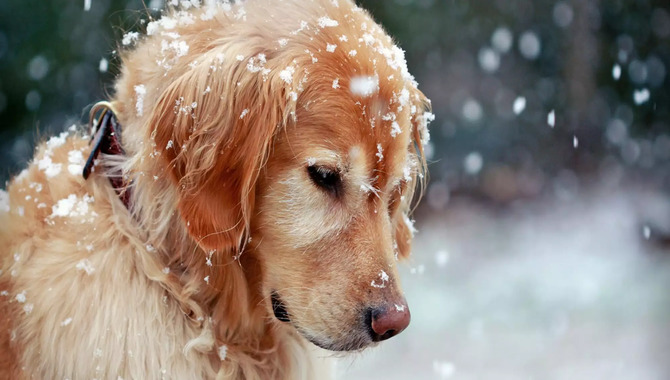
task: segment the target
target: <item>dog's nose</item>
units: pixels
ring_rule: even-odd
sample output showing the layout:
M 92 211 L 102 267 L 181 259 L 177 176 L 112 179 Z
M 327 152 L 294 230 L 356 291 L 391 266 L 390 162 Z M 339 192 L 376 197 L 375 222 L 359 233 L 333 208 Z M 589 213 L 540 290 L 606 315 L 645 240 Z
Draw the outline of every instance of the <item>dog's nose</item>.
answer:
M 375 308 L 370 310 L 370 316 L 369 316 L 372 340 L 376 342 L 388 339 L 402 332 L 410 323 L 411 316 L 406 301 L 398 304 L 389 304 L 382 307 Z

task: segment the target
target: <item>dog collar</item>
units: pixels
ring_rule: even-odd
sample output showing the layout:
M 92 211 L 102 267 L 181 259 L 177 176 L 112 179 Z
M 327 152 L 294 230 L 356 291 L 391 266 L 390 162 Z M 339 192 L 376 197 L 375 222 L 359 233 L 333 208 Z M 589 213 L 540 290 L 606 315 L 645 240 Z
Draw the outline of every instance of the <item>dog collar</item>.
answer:
M 99 102 L 93 106 L 90 112 L 90 119 L 89 123 L 92 131 L 92 136 L 91 140 L 92 148 L 91 152 L 87 160 L 82 173 L 84 179 L 88 179 L 95 166 L 100 153 L 107 155 L 125 155 L 121 142 L 121 126 L 118 122 L 113 104 L 108 102 Z M 109 181 L 124 205 L 129 209 L 130 195 L 130 190 L 127 183 L 122 176 L 109 176 Z M 99 113 L 100 117 L 96 120 L 95 115 Z

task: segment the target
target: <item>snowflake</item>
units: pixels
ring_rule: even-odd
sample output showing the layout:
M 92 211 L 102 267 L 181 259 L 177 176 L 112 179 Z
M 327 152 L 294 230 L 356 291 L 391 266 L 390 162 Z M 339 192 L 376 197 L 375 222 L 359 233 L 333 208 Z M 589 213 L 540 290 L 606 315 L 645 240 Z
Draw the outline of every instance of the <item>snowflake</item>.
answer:
M 337 21 L 324 16 L 318 19 L 318 23 L 319 27 L 323 28 L 328 27 L 335 27 L 339 25 L 339 23 Z
M 389 281 L 389 277 L 387 273 L 383 270 L 381 270 L 379 274 L 379 278 L 380 282 L 378 284 L 375 279 L 371 282 L 371 286 L 377 288 L 384 288 L 386 287 L 386 283 Z
M 350 84 L 350 90 L 352 94 L 363 97 L 367 97 L 379 91 L 379 78 L 376 76 L 356 76 L 351 79 Z
M 143 112 L 144 98 L 146 94 L 146 89 L 144 85 L 140 84 L 141 85 L 136 85 L 134 86 L 134 90 L 136 94 L 136 112 L 137 116 L 142 116 Z
M 122 43 L 125 47 L 126 46 L 130 45 L 137 41 L 139 37 L 139 33 L 137 32 L 129 32 L 125 34 L 124 35 L 122 39 Z
M 227 355 L 227 351 L 228 349 L 226 345 L 223 345 L 218 348 L 218 355 L 221 361 L 225 360 Z
M 77 270 L 86 272 L 86 274 L 90 276 L 91 274 L 95 272 L 95 269 L 91 263 L 88 259 L 82 259 L 77 263 L 75 267 Z
M 279 75 L 281 79 L 285 81 L 287 84 L 291 84 L 293 80 L 293 75 L 295 71 L 295 67 L 291 66 L 289 66 L 282 70 Z

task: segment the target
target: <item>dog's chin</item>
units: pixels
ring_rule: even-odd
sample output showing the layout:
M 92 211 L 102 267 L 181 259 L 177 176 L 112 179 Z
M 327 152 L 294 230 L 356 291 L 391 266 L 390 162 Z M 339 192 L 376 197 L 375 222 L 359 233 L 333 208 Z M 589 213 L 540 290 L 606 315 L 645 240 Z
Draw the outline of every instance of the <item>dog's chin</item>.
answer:
M 326 350 L 340 352 L 345 352 L 360 351 L 376 344 L 369 338 L 360 333 L 358 334 L 350 334 L 351 338 L 346 341 L 335 341 L 320 339 L 306 332 L 298 326 L 292 321 L 284 303 L 276 292 L 272 292 L 271 297 L 273 313 L 279 321 L 289 324 L 305 339 L 316 346 Z
M 311 337 L 310 335 L 303 332 L 298 329 L 298 330 L 303 337 L 311 343 L 321 348 L 329 351 L 340 352 L 354 352 L 361 351 L 377 344 L 369 339 L 356 339 L 345 342 L 323 342 L 317 338 Z

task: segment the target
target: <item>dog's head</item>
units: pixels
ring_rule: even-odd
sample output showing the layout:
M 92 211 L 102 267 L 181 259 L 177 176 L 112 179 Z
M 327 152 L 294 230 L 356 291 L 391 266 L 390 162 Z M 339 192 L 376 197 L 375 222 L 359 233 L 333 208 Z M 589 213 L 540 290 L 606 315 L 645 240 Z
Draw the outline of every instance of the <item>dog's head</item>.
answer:
M 347 1 L 316 1 L 307 5 L 286 2 L 278 6 L 248 2 L 243 19 L 216 12 L 198 31 L 180 30 L 181 37 L 189 43 L 189 66 L 161 91 L 149 121 L 151 136 L 179 191 L 179 212 L 191 236 L 204 250 L 235 255 L 254 255 L 263 269 L 261 290 L 275 316 L 314 343 L 330 350 L 357 350 L 397 334 L 409 324 L 410 315 L 397 275 L 396 260 L 408 256 L 413 230 L 407 214 L 417 182 L 422 180 L 425 167 L 422 148 L 426 138 L 426 124 L 431 115 L 423 111 L 428 103 L 408 73 L 402 52 L 364 10 Z M 177 49 L 163 63 L 179 55 Z M 240 9 L 231 9 L 229 14 L 240 15 Z

